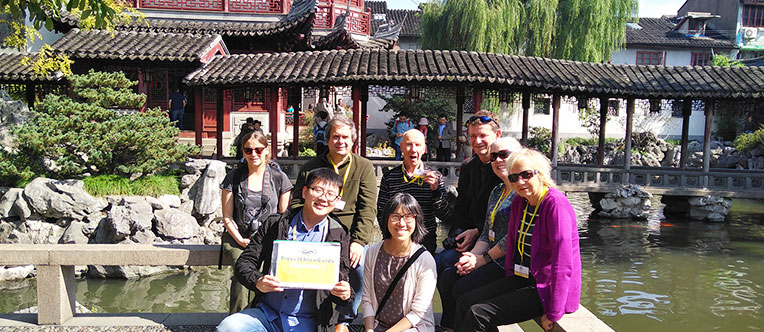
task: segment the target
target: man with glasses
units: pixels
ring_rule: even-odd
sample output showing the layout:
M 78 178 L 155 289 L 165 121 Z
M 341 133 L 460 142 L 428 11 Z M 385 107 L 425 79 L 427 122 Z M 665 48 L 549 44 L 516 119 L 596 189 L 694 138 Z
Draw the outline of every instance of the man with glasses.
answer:
M 339 305 L 349 303 L 354 294 L 348 282 L 348 248 L 350 241 L 348 230 L 337 220 L 329 215 L 333 210 L 340 198 L 339 194 L 343 188 L 341 177 L 328 168 L 319 168 L 309 173 L 301 190 L 304 201 L 304 207 L 292 209 L 280 215 L 274 214 L 265 220 L 235 264 L 234 272 L 238 280 L 246 287 L 255 292 L 255 298 L 249 308 L 225 318 L 216 329 L 221 332 L 248 331 L 300 331 L 311 332 L 326 329 L 336 322 L 331 321 L 333 314 L 332 302 Z M 285 289 L 275 276 L 264 273 L 270 271 L 273 247 L 272 243 L 276 240 L 284 240 L 310 242 L 338 242 L 341 246 L 339 281 L 331 290 Z
M 360 305 L 360 294 L 362 286 L 364 247 L 373 239 L 374 225 L 376 214 L 377 184 L 373 165 L 369 160 L 351 152 L 357 137 L 357 132 L 352 121 L 345 116 L 339 115 L 331 119 L 327 127 L 327 142 L 329 151 L 310 160 L 302 167 L 296 181 L 290 207 L 300 207 L 305 199 L 299 195 L 305 185 L 308 174 L 313 169 L 325 167 L 331 169 L 341 177 L 343 185 L 340 194 L 341 198 L 337 203 L 335 214 L 341 223 L 349 229 L 351 240 L 349 256 L 351 269 L 350 274 L 350 284 L 357 296 L 352 305 L 339 308 L 341 322 L 346 323 L 352 322 Z M 338 331 L 347 331 L 347 324 L 337 325 Z
M 402 136 L 401 147 L 404 162 L 399 166 L 394 167 L 384 174 L 381 180 L 377 204 L 378 220 L 382 220 L 382 211 L 392 196 L 397 193 L 404 192 L 410 194 L 417 200 L 423 211 L 425 227 L 427 231 L 421 243 L 433 255 L 435 251 L 436 245 L 436 232 L 437 228 L 436 217 L 442 219 L 446 218 L 450 212 L 450 208 L 444 182 L 440 173 L 424 164 L 421 157 L 425 154 L 426 145 L 424 133 L 416 129 L 411 129 Z
M 455 203 L 453 213 L 449 219 L 450 229 L 449 237 L 455 237 L 456 245 L 454 249 L 444 250 L 435 257 L 439 274 L 446 268 L 453 266 L 458 260 L 462 253 L 471 249 L 482 230 L 487 208 L 487 203 L 492 189 L 502 181 L 494 173 L 490 165 L 490 147 L 502 134 L 495 114 L 485 110 L 481 110 L 468 119 L 469 142 L 475 155 L 461 167 L 458 183 L 458 196 Z M 457 230 L 462 230 L 460 234 L 455 234 Z

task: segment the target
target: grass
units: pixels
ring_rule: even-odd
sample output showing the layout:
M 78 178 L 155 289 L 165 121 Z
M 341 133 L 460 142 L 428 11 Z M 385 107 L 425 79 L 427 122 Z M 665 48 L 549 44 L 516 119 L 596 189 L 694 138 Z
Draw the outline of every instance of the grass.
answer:
M 160 175 L 154 175 L 144 176 L 132 181 L 125 177 L 117 175 L 102 175 L 84 178 L 85 190 L 90 194 L 94 196 L 121 195 L 133 195 L 158 197 L 165 194 L 176 195 L 180 195 L 178 176 L 174 174 L 164 174 Z

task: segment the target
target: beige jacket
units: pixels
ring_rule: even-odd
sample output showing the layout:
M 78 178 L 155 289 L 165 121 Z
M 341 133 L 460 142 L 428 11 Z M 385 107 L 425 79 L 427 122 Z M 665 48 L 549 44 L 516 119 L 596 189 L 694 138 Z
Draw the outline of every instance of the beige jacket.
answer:
M 403 308 L 407 319 L 411 322 L 415 329 L 421 332 L 433 332 L 435 328 L 432 303 L 437 281 L 436 265 L 433 256 L 428 252 L 424 252 L 407 270 L 405 276 Z M 375 273 L 374 268 L 377 256 L 382 247 L 382 241 L 373 245 L 367 250 L 364 265 L 364 277 L 362 304 L 364 318 L 375 315 L 380 299 L 376 298 L 373 282 Z M 421 245 L 412 245 L 409 255 L 413 255 Z M 375 326 L 379 323 L 375 322 Z

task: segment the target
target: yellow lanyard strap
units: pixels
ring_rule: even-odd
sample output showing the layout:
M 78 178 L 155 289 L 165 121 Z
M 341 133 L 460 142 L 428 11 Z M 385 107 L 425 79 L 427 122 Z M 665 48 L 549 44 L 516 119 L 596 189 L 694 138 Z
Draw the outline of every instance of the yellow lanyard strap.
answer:
M 499 207 L 502 205 L 505 200 L 509 197 L 511 193 L 511 188 L 507 193 L 505 197 L 504 192 L 507 188 L 506 187 L 504 191 L 503 189 L 500 198 L 497 202 L 492 211 L 490 217 L 490 228 L 493 229 L 495 216 Z
M 424 181 L 422 177 L 415 175 L 409 180 L 407 179 L 406 172 L 404 165 L 404 164 L 401 165 L 403 176 L 403 181 L 406 183 L 414 183 L 416 180 L 416 184 L 420 186 L 423 185 Z M 422 168 L 423 170 L 423 164 L 420 164 L 420 166 L 416 169 Z
M 343 177 L 343 189 L 341 189 L 339 195 L 341 196 L 343 195 L 344 187 L 348 177 L 350 168 L 351 168 L 353 159 L 351 153 L 347 156 L 349 157 L 349 161 Z M 328 155 L 327 156 L 330 162 L 333 167 L 336 174 L 339 175 L 339 169 L 338 165 L 334 163 L 332 158 Z M 339 163 L 342 164 L 342 162 Z
M 520 254 L 521 258 L 521 264 L 523 263 L 524 255 L 524 250 L 525 240 L 528 233 L 533 222 L 533 220 L 537 215 L 539 207 L 548 192 L 547 188 L 543 186 L 541 197 L 537 203 L 534 209 L 533 215 L 527 225 L 524 231 L 525 219 L 527 215 L 528 205 L 527 200 L 522 220 L 520 227 L 520 231 L 518 243 L 518 250 Z

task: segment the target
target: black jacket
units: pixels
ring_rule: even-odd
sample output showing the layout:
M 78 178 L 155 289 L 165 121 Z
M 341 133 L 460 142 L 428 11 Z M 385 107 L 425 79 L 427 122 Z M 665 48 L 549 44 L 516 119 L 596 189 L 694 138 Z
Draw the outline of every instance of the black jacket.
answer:
M 477 156 L 473 156 L 471 160 L 462 165 L 460 170 L 457 189 L 458 195 L 449 223 L 451 225 L 450 232 L 454 232 L 458 228 L 464 230 L 475 228 L 482 232 L 487 210 L 487 205 L 492 189 L 501 182 L 492 169 L 490 163 L 484 165 Z M 457 234 L 449 234 L 452 236 Z
M 234 272 L 238 281 L 247 288 L 255 292 L 255 297 L 249 307 L 254 307 L 258 302 L 262 301 L 263 295 L 256 287 L 257 280 L 266 274 L 260 271 L 270 271 L 273 240 L 286 240 L 288 229 L 292 219 L 301 208 L 289 210 L 282 215 L 274 214 L 267 218 L 252 238 L 249 244 L 236 262 Z M 354 293 L 346 302 L 331 294 L 329 290 L 318 290 L 316 298 L 317 317 L 316 322 L 320 330 L 327 330 L 332 328 L 337 319 L 331 303 L 347 305 L 353 299 Z M 339 242 L 341 246 L 341 262 L 339 279 L 348 281 L 349 269 L 349 250 L 350 238 L 348 230 L 330 214 L 329 219 L 329 230 L 325 242 Z

